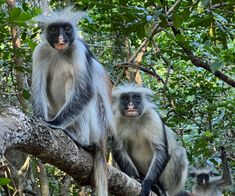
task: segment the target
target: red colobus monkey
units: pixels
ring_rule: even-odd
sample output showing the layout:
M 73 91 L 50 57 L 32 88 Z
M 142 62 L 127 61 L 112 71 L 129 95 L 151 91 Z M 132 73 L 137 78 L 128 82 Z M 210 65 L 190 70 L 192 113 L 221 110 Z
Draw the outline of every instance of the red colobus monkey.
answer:
M 174 134 L 168 127 L 164 125 L 158 113 L 155 111 L 156 107 L 151 100 L 152 92 L 148 89 L 131 84 L 127 85 L 121 86 L 114 90 L 112 94 L 113 108 L 116 124 L 117 137 L 113 137 L 110 143 L 112 150 L 113 156 L 120 169 L 128 175 L 138 179 L 143 179 L 142 184 L 141 196 L 148 196 L 151 190 L 159 194 L 166 194 L 165 191 L 171 196 L 175 195 L 181 191 L 184 187 L 187 175 L 188 163 L 185 149 L 177 144 Z
M 196 183 L 193 187 L 192 192 L 195 196 L 222 196 L 222 192 L 225 187 L 232 184 L 232 179 L 228 165 L 226 159 L 226 153 L 222 148 L 221 154 L 221 158 L 223 166 L 223 175 L 221 176 L 213 176 L 213 172 L 211 168 L 205 168 L 197 169 L 190 173 L 190 176 L 195 178 Z
M 32 93 L 33 109 L 36 116 L 44 118 L 48 122 L 51 127 L 60 128 L 77 144 L 84 146 L 95 145 L 96 148 L 94 160 L 96 187 L 98 196 L 107 196 L 107 183 L 105 153 L 105 143 L 107 130 L 113 130 L 114 124 L 109 93 L 109 81 L 106 73 L 102 65 L 95 58 L 87 46 L 78 36 L 76 29 L 76 24 L 80 16 L 78 13 L 72 11 L 71 7 L 45 15 L 38 16 L 36 20 L 42 28 L 42 42 L 38 44 L 33 53 Z

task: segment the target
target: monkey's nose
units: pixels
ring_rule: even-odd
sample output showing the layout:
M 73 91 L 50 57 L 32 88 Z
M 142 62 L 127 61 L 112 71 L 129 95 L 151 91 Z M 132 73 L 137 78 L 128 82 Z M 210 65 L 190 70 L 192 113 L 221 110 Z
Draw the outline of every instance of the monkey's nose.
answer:
M 130 109 L 134 109 L 134 105 L 131 101 L 128 105 L 129 110 Z
M 62 38 L 58 38 L 58 42 L 56 43 L 63 44 L 64 44 L 64 39 Z

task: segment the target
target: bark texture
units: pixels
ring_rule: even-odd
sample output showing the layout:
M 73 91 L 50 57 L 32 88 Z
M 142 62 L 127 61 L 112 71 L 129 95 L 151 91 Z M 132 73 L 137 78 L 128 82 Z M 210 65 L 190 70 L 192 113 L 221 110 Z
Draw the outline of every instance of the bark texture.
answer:
M 19 110 L 15 108 L 4 108 L 0 110 L 0 158 L 4 158 L 5 151 L 11 149 L 16 149 L 35 156 L 42 160 L 44 162 L 50 163 L 73 177 L 80 185 L 93 185 L 93 159 L 92 155 L 82 149 L 80 149 L 60 130 L 50 129 L 42 122 L 27 116 Z M 142 186 L 135 180 L 129 177 L 110 165 L 108 165 L 108 174 L 109 190 L 111 194 L 118 195 L 123 195 L 134 196 L 139 195 Z

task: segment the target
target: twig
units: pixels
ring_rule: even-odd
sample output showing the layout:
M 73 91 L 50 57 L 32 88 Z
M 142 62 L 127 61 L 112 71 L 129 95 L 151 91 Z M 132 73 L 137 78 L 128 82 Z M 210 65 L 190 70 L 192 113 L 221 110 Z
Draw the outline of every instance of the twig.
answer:
M 177 0 L 174 4 L 166 13 L 166 15 L 170 15 L 178 5 L 181 1 L 182 0 Z
M 164 85 L 164 80 L 162 79 L 160 75 L 159 75 L 155 72 L 154 71 L 150 71 L 149 69 L 142 67 L 134 63 L 122 63 L 115 65 L 119 67 L 123 67 L 127 68 L 130 67 L 141 70 L 142 71 L 152 76 L 156 77 L 158 81 L 161 81 Z
M 153 41 L 154 42 L 152 42 L 156 50 L 156 54 L 157 52 L 163 60 L 167 66 L 168 67 L 167 70 L 166 78 L 164 84 L 164 90 L 165 92 L 167 88 L 167 84 L 169 79 L 171 67 L 171 63 L 167 60 L 161 52 L 161 51 L 157 44 Z
M 23 189 L 24 191 L 23 182 L 23 177 L 27 171 L 29 167 L 29 163 L 30 159 L 29 156 L 28 156 L 25 161 L 23 165 L 17 173 L 18 179 L 18 194 L 21 196 L 23 196 Z

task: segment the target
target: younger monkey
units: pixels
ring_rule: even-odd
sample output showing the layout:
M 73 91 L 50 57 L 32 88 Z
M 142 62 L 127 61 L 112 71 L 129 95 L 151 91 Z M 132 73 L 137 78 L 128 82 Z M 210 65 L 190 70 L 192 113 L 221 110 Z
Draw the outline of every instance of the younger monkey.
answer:
M 183 189 L 186 180 L 188 165 L 187 157 L 185 149 L 177 144 L 174 134 L 168 127 L 164 125 L 159 115 L 156 111 L 156 107 L 151 100 L 152 93 L 149 89 L 131 84 L 126 84 L 115 89 L 112 94 L 113 109 L 116 125 L 117 137 L 113 137 L 111 145 L 113 156 L 120 169 L 128 175 L 138 179 L 143 179 L 142 184 L 141 196 L 148 196 L 151 190 L 155 191 L 155 192 L 164 194 L 165 191 L 171 196 L 175 195 Z
M 196 183 L 193 187 L 192 192 L 195 196 L 222 196 L 222 192 L 225 187 L 232 184 L 232 179 L 230 171 L 227 162 L 226 157 L 226 153 L 223 148 L 221 151 L 221 158 L 223 166 L 223 175 L 221 176 L 213 176 L 213 172 L 211 168 L 204 168 L 198 169 L 190 173 L 190 176 L 195 178 L 196 179 Z

